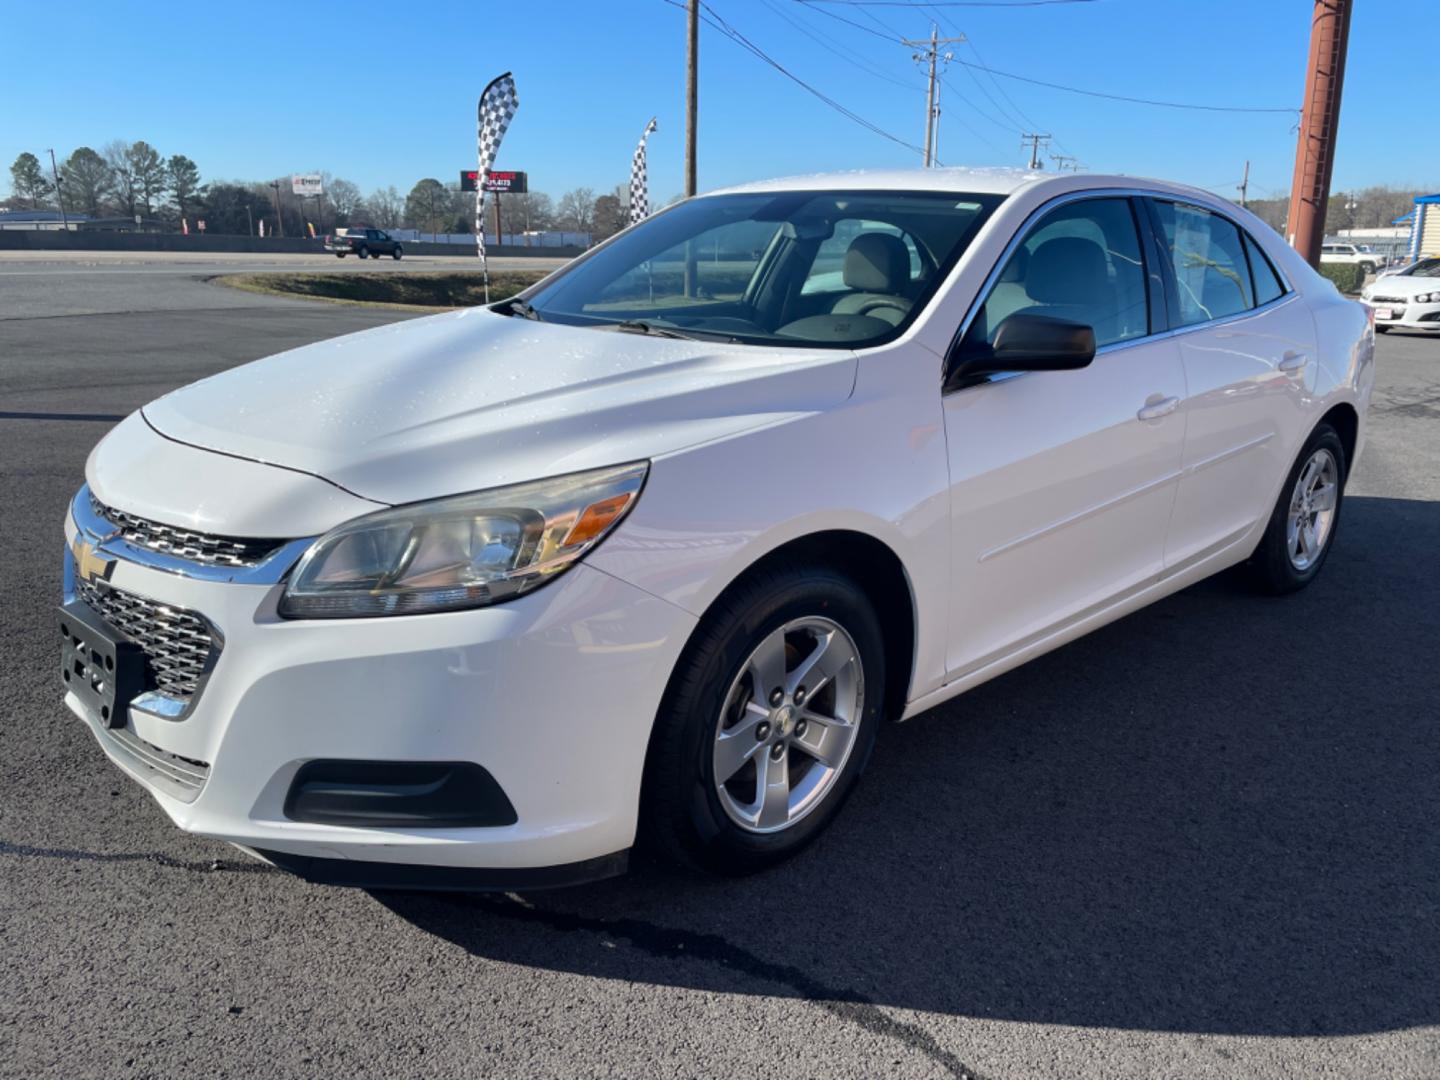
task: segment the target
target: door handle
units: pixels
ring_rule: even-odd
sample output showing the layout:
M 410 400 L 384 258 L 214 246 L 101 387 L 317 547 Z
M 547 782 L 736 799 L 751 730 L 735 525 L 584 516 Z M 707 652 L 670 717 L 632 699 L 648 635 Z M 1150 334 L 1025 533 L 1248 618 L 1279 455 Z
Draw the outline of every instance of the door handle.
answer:
M 1137 413 L 1137 417 L 1143 421 L 1159 419 L 1172 413 L 1178 408 L 1181 400 L 1177 397 L 1168 397 L 1156 400 L 1152 397 Z
M 1287 373 L 1293 373 L 1303 370 L 1307 362 L 1307 356 L 1304 352 L 1287 351 L 1282 358 L 1278 365 L 1279 371 Z

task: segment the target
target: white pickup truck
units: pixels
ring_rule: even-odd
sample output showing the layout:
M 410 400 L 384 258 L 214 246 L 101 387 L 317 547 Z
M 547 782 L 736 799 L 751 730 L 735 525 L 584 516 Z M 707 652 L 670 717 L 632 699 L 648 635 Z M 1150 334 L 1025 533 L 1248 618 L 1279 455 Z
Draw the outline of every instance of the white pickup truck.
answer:
M 1350 243 L 1327 243 L 1322 246 L 1321 263 L 1346 263 L 1360 266 L 1364 273 L 1368 275 L 1373 274 L 1386 265 L 1386 260 L 1384 256 Z

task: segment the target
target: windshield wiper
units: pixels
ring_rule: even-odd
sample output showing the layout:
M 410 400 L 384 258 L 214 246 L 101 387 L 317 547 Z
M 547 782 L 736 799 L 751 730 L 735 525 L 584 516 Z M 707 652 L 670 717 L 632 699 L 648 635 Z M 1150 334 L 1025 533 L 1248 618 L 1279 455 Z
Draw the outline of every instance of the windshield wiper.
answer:
M 538 312 L 526 301 L 517 297 L 508 302 L 508 308 L 511 315 L 517 315 L 535 321 L 544 321 Z
M 637 319 L 627 319 L 611 325 L 617 331 L 691 340 L 695 340 L 694 335 L 688 334 L 679 330 L 658 326 L 648 321 Z

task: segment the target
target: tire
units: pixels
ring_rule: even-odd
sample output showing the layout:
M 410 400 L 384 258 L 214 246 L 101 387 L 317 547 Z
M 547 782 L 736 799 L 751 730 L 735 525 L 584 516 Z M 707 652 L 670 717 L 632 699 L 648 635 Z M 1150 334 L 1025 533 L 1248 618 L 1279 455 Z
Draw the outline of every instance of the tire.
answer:
M 854 788 L 869 759 L 881 718 L 885 693 L 885 655 L 881 622 L 861 588 L 839 571 L 800 563 L 779 563 L 734 586 L 703 619 L 671 677 L 651 739 L 641 800 L 640 843 L 669 861 L 722 875 L 741 875 L 769 868 L 801 851 L 829 825 Z M 744 761 L 723 784 L 715 781 L 725 738 L 734 738 L 728 757 Z M 778 703 L 755 686 L 758 667 L 789 689 Z M 771 803 L 763 798 L 762 766 L 766 776 L 786 781 L 786 796 Z M 808 675 L 824 681 L 802 694 L 805 667 L 817 652 L 829 657 Z M 828 764 L 803 749 L 809 743 L 826 750 Z M 754 659 L 779 656 L 784 672 Z M 756 816 L 742 825 L 746 803 Z
M 1371 275 L 1375 273 L 1376 269 L 1375 265 L 1370 262 L 1361 262 L 1360 267 L 1365 275 Z
M 362 246 L 356 251 L 357 257 L 363 260 L 369 258 L 370 254 L 368 247 Z
M 345 253 L 341 252 L 335 252 L 337 259 L 342 259 L 345 257 Z
M 397 244 L 392 252 L 392 256 L 395 261 L 398 261 L 402 258 L 403 250 L 401 246 Z
M 1391 328 L 1387 326 L 1382 326 L 1378 325 L 1374 327 L 1377 334 L 1384 334 L 1389 332 Z
M 1261 591 L 1274 595 L 1289 593 L 1305 587 L 1318 575 L 1332 547 L 1340 521 L 1348 466 L 1343 443 L 1333 427 L 1323 422 L 1313 431 L 1288 475 L 1270 517 L 1265 533 L 1246 566 L 1253 582 Z M 1302 476 L 1312 493 L 1308 504 L 1311 508 L 1324 505 L 1324 496 L 1317 500 L 1314 493 L 1325 486 L 1327 467 L 1331 491 L 1328 519 L 1323 508 L 1307 515 L 1302 499 Z M 1300 521 L 1310 518 L 1309 544 L 1292 523 L 1292 509 L 1301 506 Z M 1322 474 L 1317 482 L 1309 471 L 1317 461 Z

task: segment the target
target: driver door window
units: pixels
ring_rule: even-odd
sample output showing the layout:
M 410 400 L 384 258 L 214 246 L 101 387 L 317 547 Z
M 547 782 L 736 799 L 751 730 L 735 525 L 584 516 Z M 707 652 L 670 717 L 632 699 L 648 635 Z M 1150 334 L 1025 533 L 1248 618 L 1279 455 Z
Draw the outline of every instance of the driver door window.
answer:
M 1137 226 L 1127 198 L 1102 198 L 1067 204 L 1047 215 L 1015 249 L 967 333 L 967 345 L 991 345 L 1002 322 L 1014 313 L 1041 315 L 1092 326 L 1098 348 L 1149 334 L 1146 280 Z

